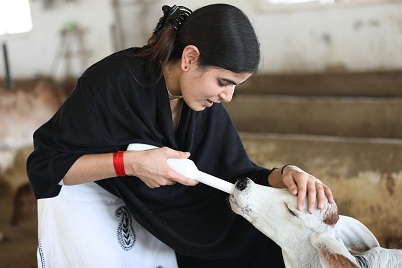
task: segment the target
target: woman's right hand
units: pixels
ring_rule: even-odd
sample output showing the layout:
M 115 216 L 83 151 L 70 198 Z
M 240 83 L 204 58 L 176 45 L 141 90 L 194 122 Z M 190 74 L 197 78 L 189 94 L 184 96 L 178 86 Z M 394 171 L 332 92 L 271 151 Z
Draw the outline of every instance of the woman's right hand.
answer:
M 128 176 L 135 176 L 139 178 L 150 188 L 156 188 L 161 186 L 172 185 L 177 182 L 184 185 L 191 186 L 197 185 L 198 181 L 192 178 L 188 178 L 178 173 L 167 164 L 168 158 L 186 159 L 190 156 L 190 152 L 183 152 L 174 150 L 167 147 L 163 147 L 161 148 L 153 149 L 142 151 L 124 151 L 124 161 L 125 171 Z

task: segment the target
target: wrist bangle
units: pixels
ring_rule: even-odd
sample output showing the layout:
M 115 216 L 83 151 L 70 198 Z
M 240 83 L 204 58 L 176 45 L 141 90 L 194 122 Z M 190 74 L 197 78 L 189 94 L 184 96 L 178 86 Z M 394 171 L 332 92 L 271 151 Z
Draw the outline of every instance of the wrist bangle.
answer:
M 267 186 L 271 186 L 269 182 L 269 177 L 270 175 L 273 171 L 279 169 L 275 167 L 274 167 L 268 172 L 268 176 L 266 177 L 268 177 L 267 182 L 268 180 Z
M 286 166 L 293 165 L 291 164 L 288 164 L 284 165 L 281 169 L 281 175 L 283 175 L 284 169 Z
M 126 176 L 124 165 L 124 159 L 123 157 L 124 151 L 118 151 L 113 153 L 113 163 L 116 175 L 120 177 L 122 177 Z
M 274 167 L 268 172 L 268 176 L 275 170 L 279 168 Z

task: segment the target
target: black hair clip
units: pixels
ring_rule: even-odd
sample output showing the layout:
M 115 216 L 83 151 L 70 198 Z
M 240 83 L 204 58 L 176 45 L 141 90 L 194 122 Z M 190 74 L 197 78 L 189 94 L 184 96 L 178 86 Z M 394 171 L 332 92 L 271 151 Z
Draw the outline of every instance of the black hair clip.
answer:
M 192 12 L 191 10 L 183 6 L 178 6 L 174 5 L 173 7 L 169 7 L 168 5 L 164 5 L 162 8 L 164 15 L 165 16 L 161 17 L 154 31 L 154 33 L 158 32 L 166 23 L 169 20 L 172 24 L 173 28 L 177 31 L 182 23 L 185 19 L 185 18 L 189 16 Z

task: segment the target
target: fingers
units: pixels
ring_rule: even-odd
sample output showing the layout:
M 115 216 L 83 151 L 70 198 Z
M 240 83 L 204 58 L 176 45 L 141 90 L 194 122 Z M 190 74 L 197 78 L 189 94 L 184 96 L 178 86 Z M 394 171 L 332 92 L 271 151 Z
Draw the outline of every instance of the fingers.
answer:
M 299 178 L 297 185 L 295 182 L 295 184 L 297 188 L 297 206 L 298 210 L 302 210 L 304 206 L 304 204 L 307 194 L 307 184 L 308 180 L 307 180 L 306 176 L 301 177 L 300 175 L 298 176 L 302 178 Z
M 291 172 L 288 171 L 288 169 L 292 169 L 293 170 L 295 168 L 299 169 L 295 166 L 287 165 L 283 167 L 281 172 L 282 176 L 282 179 L 284 183 L 288 188 L 289 192 L 293 195 L 298 195 L 300 189 L 299 188 L 299 187 L 303 187 L 297 183 L 293 178 L 293 172 Z M 304 191 L 301 188 L 302 192 Z M 304 194 L 302 193 L 301 193 L 302 195 Z
M 150 180 L 148 179 L 142 179 L 143 182 L 150 188 L 158 188 L 162 186 L 166 186 L 173 185 L 177 182 L 171 180 L 165 179 Z
M 188 152 L 177 151 L 169 148 L 167 147 L 163 147 L 162 150 L 167 150 L 165 151 L 167 158 L 185 159 L 189 158 L 190 157 L 190 153 Z
M 316 185 L 315 184 L 315 180 L 316 180 L 312 175 L 305 173 L 300 173 L 297 178 L 298 196 L 297 209 L 302 210 L 305 204 L 305 203 L 307 197 L 307 208 L 309 213 L 313 213 L 319 194 L 321 197 L 320 191 L 317 191 Z
M 313 176 L 309 175 L 309 178 L 307 182 L 307 190 L 306 192 L 305 190 L 303 195 L 298 196 L 298 209 L 300 210 L 302 209 L 304 205 L 305 198 L 307 195 L 307 209 L 310 214 L 312 214 L 313 213 L 316 206 L 319 210 L 323 209 L 325 204 L 326 204 L 326 197 L 327 197 L 329 201 L 329 197 L 327 196 L 327 192 L 329 192 L 331 196 L 331 200 L 333 201 L 332 193 L 331 192 L 328 186 L 324 185 L 321 181 L 317 179 Z M 300 193 L 301 189 L 299 189 Z
M 307 201 L 308 211 L 310 214 L 313 213 L 314 209 L 316 205 L 317 191 L 316 187 L 315 178 L 311 176 L 313 178 L 309 178 L 308 183 L 308 190 Z
M 287 186 L 290 193 L 297 196 L 297 209 L 302 210 L 305 204 L 306 198 L 307 196 L 307 209 L 309 213 L 313 213 L 316 205 L 318 209 L 322 209 L 325 204 L 327 198 L 329 203 L 335 203 L 333 195 L 329 187 L 324 184 L 318 179 L 295 166 L 291 166 L 284 169 L 283 178 L 283 183 Z
M 172 169 L 171 168 L 171 173 L 170 177 L 168 177 L 173 183 L 174 181 L 173 185 L 176 182 L 181 184 L 184 185 L 189 186 L 193 186 L 198 184 L 198 181 L 193 178 L 189 178 L 178 173 Z
M 193 186 L 199 183 L 198 182 L 195 178 L 191 178 L 184 176 L 181 174 L 177 172 L 169 166 L 168 174 L 167 174 L 166 178 L 174 182 L 177 182 L 184 185 L 189 186 Z M 182 159 L 186 159 L 190 156 L 190 152 L 185 152 L 173 150 L 166 147 L 164 147 L 167 151 L 167 158 Z
M 175 185 L 173 184 L 178 183 L 188 186 L 194 186 L 199 182 L 193 178 L 189 178 L 182 175 L 177 172 L 169 166 L 167 161 L 169 158 L 182 159 L 186 159 L 190 156 L 190 152 L 183 152 L 174 150 L 167 147 L 163 147 L 161 148 L 149 150 L 145 152 L 140 152 L 142 153 L 141 157 L 136 157 L 135 159 L 140 159 L 140 165 L 138 165 L 135 173 L 134 174 L 142 180 L 148 187 L 153 188 L 157 188 L 163 186 Z
M 283 168 L 283 173 L 282 175 L 284 184 L 288 187 L 289 192 L 294 195 L 297 195 L 297 207 L 300 211 L 301 210 L 303 209 L 305 200 L 307 195 L 309 177 L 310 175 L 299 168 L 295 166 L 291 165 L 287 165 L 286 168 Z
M 315 183 L 316 193 L 317 203 L 317 207 L 318 209 L 322 209 L 324 207 L 326 200 L 325 201 L 325 196 L 324 185 L 320 182 L 317 180 Z M 312 213 L 312 211 L 308 211 L 311 213 Z
M 325 195 L 327 196 L 328 202 L 332 204 L 335 203 L 335 202 L 332 192 L 330 188 L 324 184 L 323 183 Z
M 151 188 L 158 188 L 162 186 L 168 186 L 173 185 L 177 183 L 188 186 L 193 186 L 199 183 L 198 182 L 198 181 L 192 178 L 185 177 L 171 169 L 166 173 L 166 177 L 161 177 L 149 179 L 145 178 L 141 178 L 146 185 Z
M 297 185 L 293 179 L 292 180 L 291 179 L 287 185 L 289 192 L 293 195 L 298 195 L 299 191 L 298 185 Z M 300 198 L 304 198 L 305 196 L 304 194 L 304 197 L 300 197 Z M 304 191 L 301 188 L 302 192 Z M 303 193 L 300 194 L 303 195 Z

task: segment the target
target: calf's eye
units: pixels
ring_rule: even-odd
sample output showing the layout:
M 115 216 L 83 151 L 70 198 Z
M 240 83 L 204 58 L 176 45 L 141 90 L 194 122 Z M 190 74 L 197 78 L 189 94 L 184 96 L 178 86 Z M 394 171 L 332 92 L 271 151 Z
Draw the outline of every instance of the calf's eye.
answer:
M 297 217 L 297 216 L 293 211 L 288 208 L 288 212 L 293 216 Z

